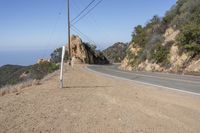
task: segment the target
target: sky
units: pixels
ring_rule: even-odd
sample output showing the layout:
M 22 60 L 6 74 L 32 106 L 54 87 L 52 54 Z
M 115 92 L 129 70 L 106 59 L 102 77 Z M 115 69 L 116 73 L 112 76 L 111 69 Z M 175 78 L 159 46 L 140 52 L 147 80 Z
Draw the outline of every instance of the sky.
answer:
M 0 0 L 0 65 L 10 62 L 5 62 L 7 59 L 6 54 L 15 53 L 21 53 L 22 57 L 27 55 L 28 51 L 36 54 L 40 53 L 40 57 L 50 55 L 49 51 L 62 46 L 67 43 L 67 0 Z M 176 0 L 103 0 L 95 9 L 80 21 L 73 26 L 77 27 L 84 35 L 83 35 L 74 31 L 76 29 L 72 29 L 72 34 L 76 35 L 80 34 L 83 41 L 88 42 L 92 42 L 96 43 L 98 49 L 103 49 L 111 45 L 116 42 L 129 42 L 131 39 L 131 34 L 135 26 L 139 24 L 143 25 L 149 21 L 153 15 L 164 16 L 165 12 L 170 9 L 170 7 L 176 3 Z M 70 0 L 70 7 L 71 15 L 70 13 L 71 20 L 77 16 L 79 12 L 91 2 L 91 0 Z M 9 57 L 11 64 L 14 59 L 15 61 L 15 56 Z M 1 55 L 5 55 L 4 59 Z M 99 0 L 96 0 L 96 4 Z M 23 57 L 22 60 L 23 63 Z

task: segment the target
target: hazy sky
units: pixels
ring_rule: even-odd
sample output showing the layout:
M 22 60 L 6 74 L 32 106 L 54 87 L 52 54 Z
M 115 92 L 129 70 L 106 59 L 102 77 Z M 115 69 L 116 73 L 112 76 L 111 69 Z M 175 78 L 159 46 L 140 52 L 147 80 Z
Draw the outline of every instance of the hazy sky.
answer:
M 0 51 L 12 51 L 35 50 L 41 50 L 52 49 L 61 46 L 67 42 L 67 19 L 66 0 L 0 0 Z M 120 41 L 125 42 L 129 42 L 131 38 L 131 33 L 135 25 L 141 24 L 145 24 L 152 16 L 156 14 L 162 17 L 166 11 L 173 5 L 175 4 L 176 0 L 102 0 L 104 1 L 87 16 L 76 24 L 75 26 L 92 40 L 97 43 L 98 48 L 104 48 L 109 45 L 112 45 L 112 43 Z M 92 0 L 71 0 L 71 19 L 72 19 Z M 89 40 L 87 38 L 83 38 L 84 42 Z M 96 0 L 97 2 L 100 0 Z

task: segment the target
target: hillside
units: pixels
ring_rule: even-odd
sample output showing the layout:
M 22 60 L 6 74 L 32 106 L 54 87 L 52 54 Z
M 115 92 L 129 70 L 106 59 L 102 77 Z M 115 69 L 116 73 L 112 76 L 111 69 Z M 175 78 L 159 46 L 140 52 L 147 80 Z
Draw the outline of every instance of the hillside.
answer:
M 127 50 L 126 56 L 122 63 L 121 68 L 128 70 L 135 70 L 156 71 L 160 71 L 182 73 L 191 73 L 193 74 L 200 73 L 200 7 L 200 0 L 178 0 L 176 4 L 169 10 L 163 18 L 157 17 L 159 16 L 155 16 L 144 26 L 140 25 L 136 26 L 132 34 L 132 38 L 131 43 Z
M 51 62 L 48 63 L 36 64 L 28 66 L 11 65 L 7 65 L 0 67 L 0 88 L 6 85 L 14 85 L 23 81 L 32 80 L 37 79 L 37 80 L 41 79 L 46 75 L 50 73 L 51 73 L 59 68 L 59 66 L 53 63 L 49 63 Z
M 22 79 L 18 77 L 20 77 L 20 75 L 21 75 L 26 71 L 28 67 L 16 65 L 7 65 L 0 67 L 0 87 L 1 87 L 7 84 L 15 84 L 21 81 L 22 81 Z
M 128 44 L 126 43 L 119 42 L 117 43 L 116 43 L 104 50 L 103 49 L 103 54 L 107 57 L 109 61 L 115 63 L 119 63 L 125 58 L 126 54 L 126 50 L 128 46 Z

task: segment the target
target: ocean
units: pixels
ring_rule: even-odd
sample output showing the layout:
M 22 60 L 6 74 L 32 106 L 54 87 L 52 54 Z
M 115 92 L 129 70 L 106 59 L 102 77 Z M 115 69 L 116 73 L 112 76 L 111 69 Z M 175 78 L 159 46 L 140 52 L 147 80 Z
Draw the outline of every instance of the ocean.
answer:
M 50 58 L 50 54 L 51 54 L 53 50 L 30 50 L 26 51 L 25 50 L 21 51 L 0 51 L 0 66 L 2 66 L 8 64 L 17 65 L 21 65 L 25 66 L 34 64 L 36 63 L 38 59 L 45 58 L 43 59 L 48 59 Z

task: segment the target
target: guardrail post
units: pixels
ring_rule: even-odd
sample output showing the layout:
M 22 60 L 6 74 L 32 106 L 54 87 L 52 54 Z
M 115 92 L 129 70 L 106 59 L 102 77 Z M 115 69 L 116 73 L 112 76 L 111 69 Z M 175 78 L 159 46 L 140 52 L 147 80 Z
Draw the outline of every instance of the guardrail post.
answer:
M 64 62 L 65 50 L 65 46 L 63 46 L 62 49 L 62 55 L 61 60 L 60 73 L 60 88 L 63 88 L 63 72 Z

